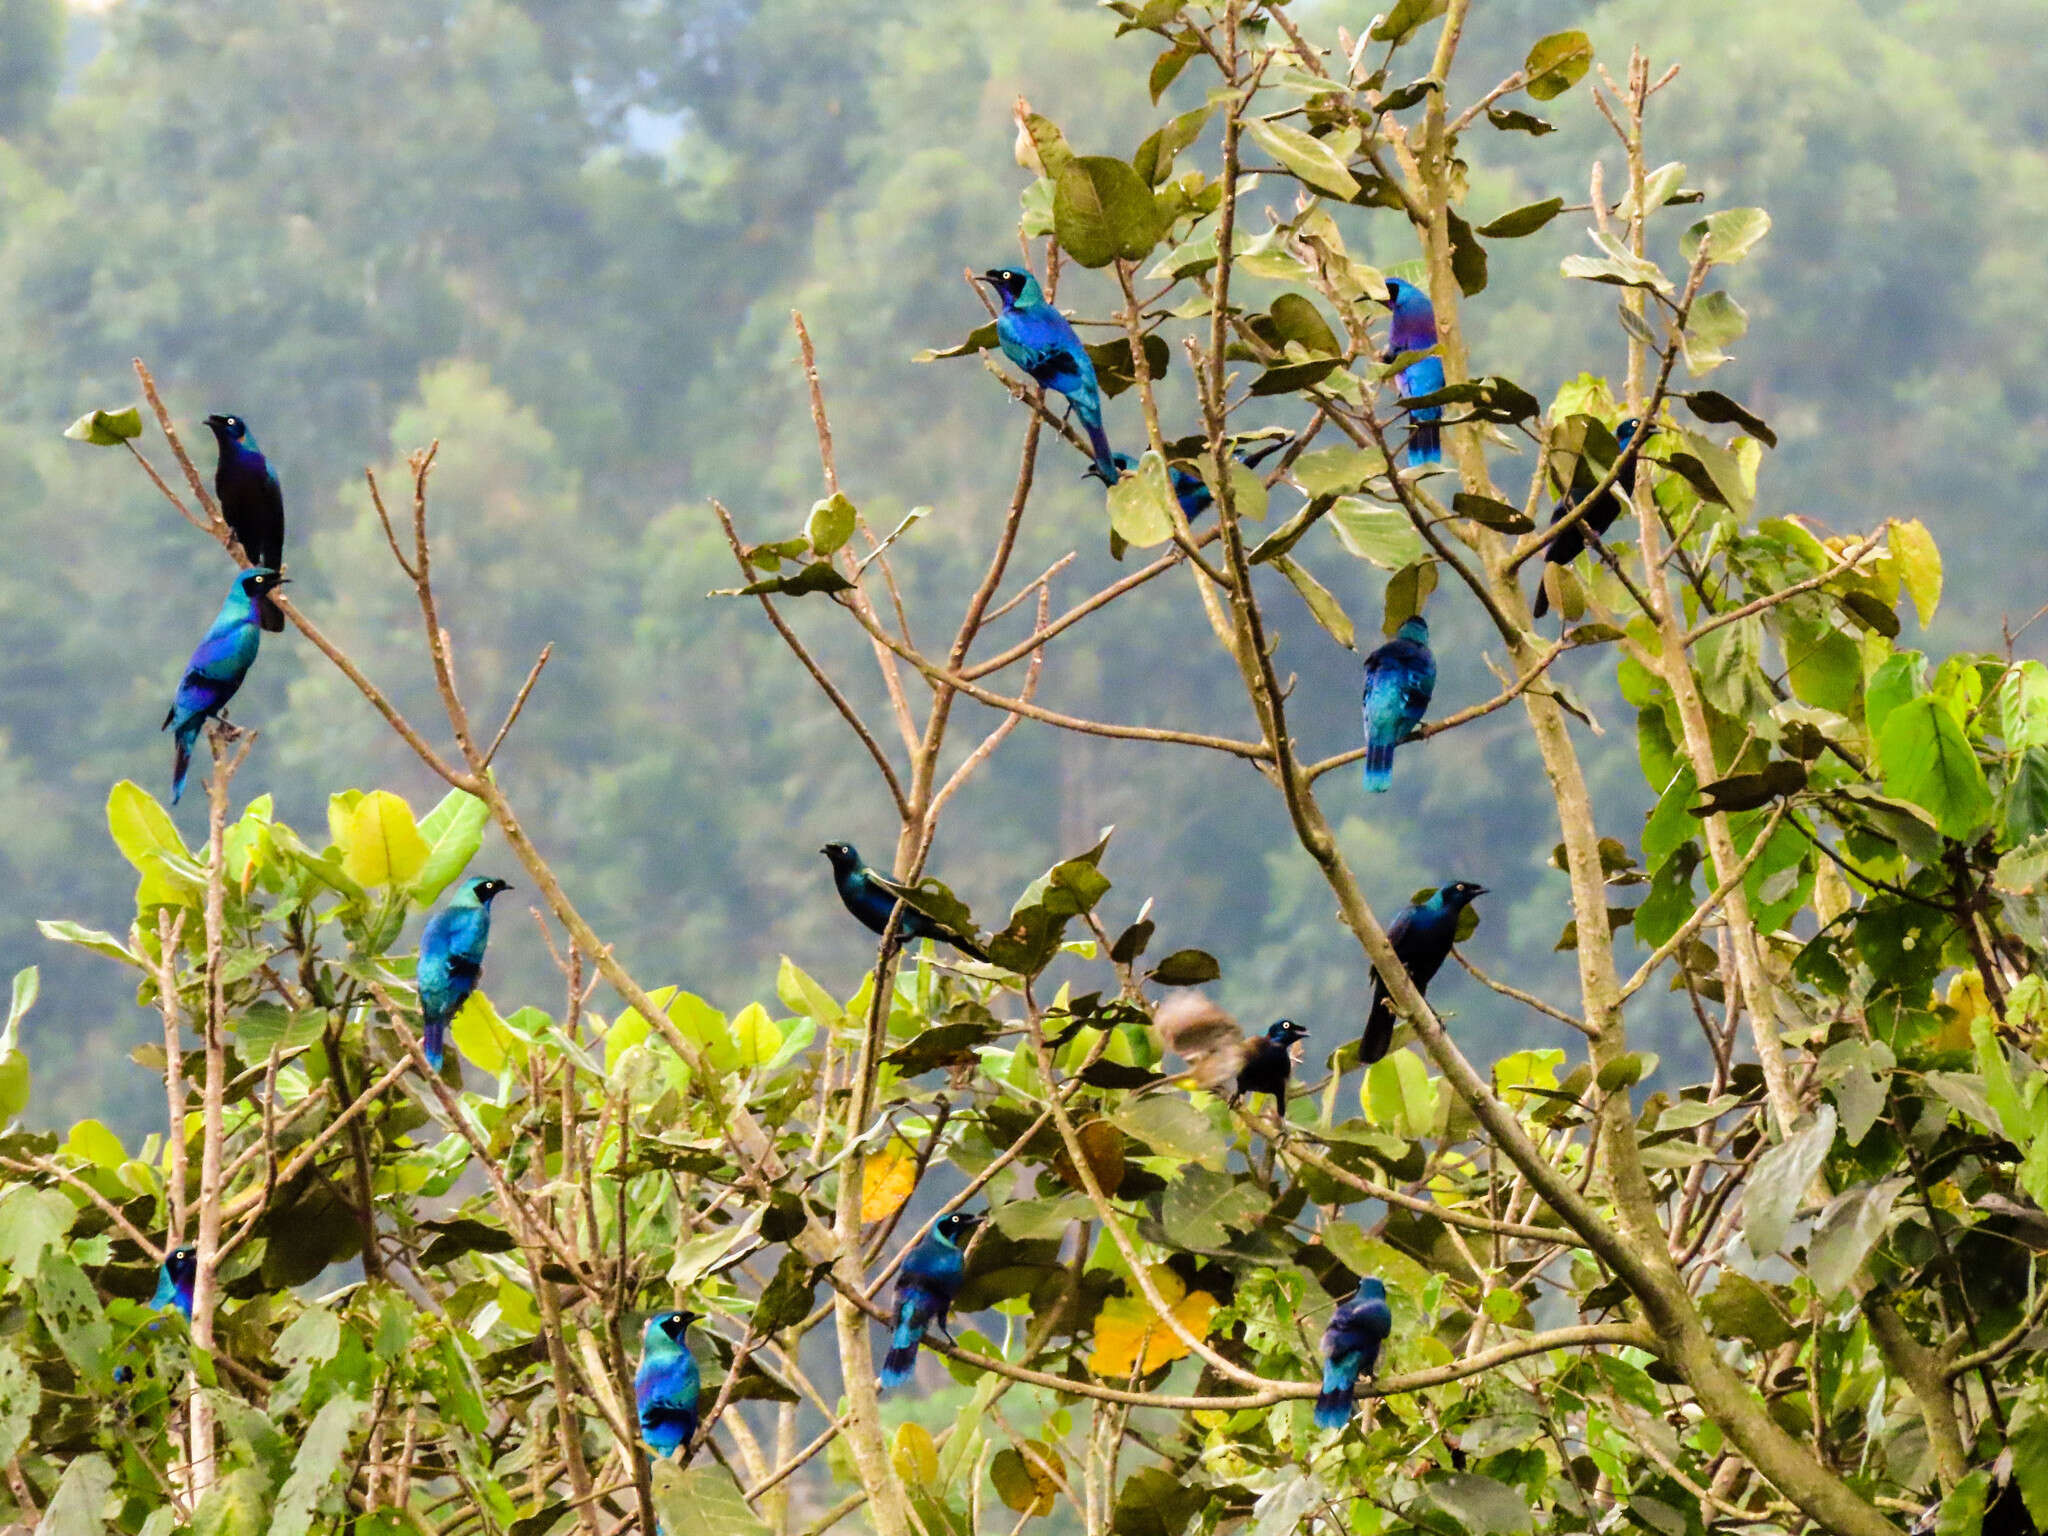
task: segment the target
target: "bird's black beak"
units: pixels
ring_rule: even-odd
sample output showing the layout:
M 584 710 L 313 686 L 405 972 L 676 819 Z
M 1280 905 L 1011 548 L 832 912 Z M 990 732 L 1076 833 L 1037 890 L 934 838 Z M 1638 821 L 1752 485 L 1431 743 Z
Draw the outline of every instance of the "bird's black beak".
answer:
M 228 418 L 218 414 L 212 414 L 204 419 L 204 424 L 212 429 L 219 430 L 225 428 Z
M 982 273 L 977 280 L 993 285 L 999 285 L 1001 281 L 1001 272 L 997 269 L 990 269 Z

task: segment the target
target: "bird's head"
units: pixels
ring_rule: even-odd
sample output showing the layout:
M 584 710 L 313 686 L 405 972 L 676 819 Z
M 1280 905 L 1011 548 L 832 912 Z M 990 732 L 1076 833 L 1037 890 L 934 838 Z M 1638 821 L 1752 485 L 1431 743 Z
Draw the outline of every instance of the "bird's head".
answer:
M 495 877 L 472 877 L 465 883 L 470 893 L 478 903 L 487 905 L 498 895 L 512 888 L 508 882 Z
M 1112 452 L 1111 461 L 1120 478 L 1133 473 L 1138 467 L 1138 460 L 1128 453 L 1120 450 Z M 1092 463 L 1082 473 L 1083 477 L 1103 480 L 1105 484 L 1114 484 L 1103 475 L 1099 466 Z
M 265 567 L 256 567 L 245 571 L 237 578 L 236 586 L 243 595 L 252 599 L 288 583 L 288 579 L 276 571 Z
M 1486 888 L 1472 882 L 1460 880 L 1450 883 L 1439 890 L 1436 900 L 1452 910 L 1459 910 L 1468 905 L 1479 896 L 1487 893 Z
M 1617 444 L 1623 448 L 1627 447 L 1641 427 L 1640 419 L 1631 417 L 1620 423 L 1615 433 Z
M 1385 301 L 1388 308 L 1397 316 L 1421 314 L 1431 309 L 1431 303 L 1426 293 L 1415 285 L 1403 279 L 1391 277 L 1386 279 L 1387 295 Z
M 957 1247 L 984 1219 L 978 1214 L 961 1211 L 952 1213 L 941 1220 L 936 1229 L 937 1234 Z
M 1396 632 L 1398 638 L 1420 643 L 1427 643 L 1429 636 L 1428 626 L 1425 618 L 1418 614 L 1410 617 L 1401 624 Z
M 1365 1301 L 1386 1301 L 1386 1292 L 1385 1283 L 1379 1277 L 1361 1277 L 1354 1299 Z
M 205 424 L 212 430 L 220 444 L 241 443 L 248 438 L 249 430 L 246 422 L 235 414 L 213 414 L 205 418 Z
M 181 1246 L 170 1251 L 163 1260 L 163 1269 L 177 1286 L 189 1289 L 196 1280 L 196 1248 L 189 1246 Z
M 860 864 L 860 858 L 856 849 L 850 844 L 843 842 L 831 842 L 819 850 L 830 862 L 836 873 L 846 873 L 858 868 Z
M 1289 1047 L 1309 1037 L 1309 1032 L 1291 1019 L 1281 1019 L 1270 1026 L 1266 1033 L 1269 1040 L 1284 1047 Z
M 985 270 L 980 279 L 994 287 L 1001 296 L 1006 307 L 1041 302 L 1042 292 L 1035 277 L 1029 273 L 1007 268 Z

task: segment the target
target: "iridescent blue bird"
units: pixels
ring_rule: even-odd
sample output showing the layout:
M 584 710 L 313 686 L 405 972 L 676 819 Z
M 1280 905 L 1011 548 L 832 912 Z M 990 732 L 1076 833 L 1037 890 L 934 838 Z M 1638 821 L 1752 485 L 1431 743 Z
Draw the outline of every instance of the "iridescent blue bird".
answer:
M 1589 537 L 1599 539 L 1630 506 L 1636 481 L 1637 457 L 1631 456 L 1624 462 L 1603 503 L 1590 511 L 1581 521 L 1551 540 L 1544 550 L 1547 564 L 1563 566 L 1587 549 Z M 1558 501 L 1549 520 L 1553 525 L 1563 519 L 1596 487 L 1601 474 L 1582 456 L 1576 464 L 1571 495 Z M 1626 451 L 1641 423 L 1632 417 L 1622 422 L 1615 434 L 1618 446 Z M 1533 617 L 1542 618 L 1550 607 L 1549 592 L 1540 575 L 1532 609 Z
M 857 850 L 850 844 L 835 841 L 820 850 L 831 863 L 835 887 L 846 909 L 874 933 L 881 934 L 899 900 L 908 893 L 908 888 L 877 873 L 862 862 Z M 926 938 L 945 942 L 974 959 L 988 961 L 988 952 L 973 940 L 943 925 L 905 901 L 897 932 L 907 940 Z
M 1321 1388 L 1314 1409 L 1315 1424 L 1324 1429 L 1341 1429 L 1352 1417 L 1354 1392 L 1360 1376 L 1374 1376 L 1381 1347 L 1391 1331 L 1392 1320 L 1383 1281 L 1369 1276 L 1361 1280 L 1355 1294 L 1337 1307 L 1323 1335 L 1322 1346 L 1325 1359 Z
M 996 325 L 998 341 L 1006 357 L 1043 387 L 1062 393 L 1089 438 L 1096 472 L 1109 485 L 1118 480 L 1117 462 L 1104 428 L 1100 388 L 1094 364 L 1065 315 L 1046 299 L 1034 275 L 1010 269 L 991 269 L 982 276 L 1000 295 L 1002 306 Z
M 1308 1038 L 1308 1031 L 1290 1019 L 1281 1019 L 1270 1026 L 1264 1035 L 1245 1042 L 1244 1061 L 1237 1072 L 1234 1099 L 1248 1095 L 1266 1095 L 1272 1099 L 1276 1117 L 1285 1122 L 1287 1110 L 1287 1097 L 1296 1044 Z
M 207 719 L 222 716 L 255 661 L 260 646 L 259 605 L 264 595 L 285 581 L 272 569 L 256 568 L 238 575 L 213 623 L 189 659 L 172 704 L 160 728 L 172 730 L 175 742 L 173 804 L 179 803 L 189 770 L 192 748 Z
M 444 904 L 428 920 L 421 937 L 416 976 L 422 1011 L 424 1055 L 436 1073 L 443 1065 L 448 1024 L 479 984 L 490 931 L 490 902 L 511 886 L 494 877 L 471 877 L 463 880 Z
M 1381 793 L 1389 789 L 1394 751 L 1420 724 L 1432 698 L 1437 678 L 1436 662 L 1429 646 L 1427 623 L 1419 614 L 1404 621 L 1394 637 L 1375 649 L 1365 660 L 1362 705 L 1364 739 L 1367 753 L 1362 772 L 1365 790 Z
M 1467 881 L 1455 881 L 1433 892 L 1425 901 L 1404 908 L 1387 930 L 1387 936 L 1418 991 L 1423 993 L 1453 948 L 1461 912 L 1486 889 Z M 1384 1057 L 1391 1043 L 1396 1016 L 1383 982 L 1376 972 L 1370 1009 L 1361 1044 L 1361 1063 L 1369 1065 Z
M 283 568 L 284 520 L 281 485 L 245 420 L 239 416 L 214 414 L 204 420 L 215 436 L 219 451 L 215 488 L 222 516 L 254 566 L 276 570 Z M 266 596 L 261 603 L 263 629 L 280 633 L 285 626 L 282 612 Z
M 958 1211 L 945 1217 L 907 1256 L 897 1278 L 893 1334 L 878 1377 L 882 1389 L 900 1386 L 911 1378 L 926 1330 L 935 1323 L 943 1327 L 965 1277 L 963 1242 L 982 1219 L 976 1215 Z
M 1436 346 L 1438 337 L 1433 305 L 1424 291 L 1401 278 L 1388 278 L 1388 303 L 1391 317 L 1389 345 L 1381 360 L 1389 363 L 1405 353 L 1419 352 Z M 1409 414 L 1413 430 L 1405 453 L 1406 463 L 1411 466 L 1442 462 L 1441 430 L 1442 410 L 1441 405 L 1411 407 Z M 1433 355 L 1417 359 L 1399 372 L 1397 379 L 1403 398 L 1419 398 L 1445 388 L 1444 365 L 1440 356 Z
M 690 1445 L 696 1435 L 701 1384 L 699 1369 L 684 1334 L 697 1315 L 686 1311 L 671 1311 L 649 1319 L 644 1333 L 642 1358 L 634 1380 L 638 1419 L 643 1438 L 656 1455 L 664 1457 Z
M 160 1311 L 175 1308 L 189 1320 L 193 1314 L 197 1267 L 196 1249 L 190 1246 L 182 1246 L 169 1251 L 160 1267 L 157 1287 L 149 1304 Z

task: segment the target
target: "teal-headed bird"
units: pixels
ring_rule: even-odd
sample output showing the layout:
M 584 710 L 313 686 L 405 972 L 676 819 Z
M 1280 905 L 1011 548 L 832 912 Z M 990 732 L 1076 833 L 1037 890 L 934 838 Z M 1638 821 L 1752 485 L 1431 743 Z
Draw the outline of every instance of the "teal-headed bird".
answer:
M 423 1023 L 423 1050 L 429 1064 L 437 1073 L 443 1064 L 448 1025 L 479 983 L 490 932 L 490 904 L 496 896 L 511 888 L 505 881 L 491 877 L 471 877 L 460 882 L 452 896 L 429 919 L 421 937 L 417 976 Z
M 701 1384 L 699 1368 L 686 1342 L 686 1331 L 697 1315 L 686 1311 L 669 1311 L 649 1320 L 644 1333 L 642 1358 L 635 1377 L 635 1394 L 639 1425 L 648 1447 L 663 1458 L 689 1446 L 696 1435 Z
M 194 743 L 208 718 L 220 718 L 242 684 L 259 653 L 263 596 L 285 581 L 274 569 L 255 568 L 239 574 L 212 625 L 192 653 L 161 728 L 173 731 L 175 747 L 172 804 L 178 804 L 187 778 Z
M 1006 357 L 1044 388 L 1062 393 L 1090 441 L 1095 471 L 1107 484 L 1115 484 L 1120 475 L 1105 431 L 1100 387 L 1094 364 L 1066 316 L 1047 299 L 1033 274 L 1009 269 L 992 269 L 982 275 L 1000 296 L 1001 307 L 996 326 L 999 345 Z

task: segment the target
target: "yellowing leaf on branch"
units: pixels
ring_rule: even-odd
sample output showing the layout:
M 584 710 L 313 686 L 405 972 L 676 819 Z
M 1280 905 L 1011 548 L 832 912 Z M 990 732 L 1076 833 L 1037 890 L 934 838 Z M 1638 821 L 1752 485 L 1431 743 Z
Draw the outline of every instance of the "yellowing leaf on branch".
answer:
M 865 1222 L 881 1221 L 894 1214 L 908 1198 L 915 1184 L 917 1168 L 915 1155 L 899 1143 L 893 1143 L 883 1151 L 867 1159 L 862 1170 L 861 1219 Z
M 423 869 L 430 851 L 405 800 L 388 791 L 379 790 L 363 795 L 347 812 L 335 829 L 343 857 L 343 868 L 348 877 L 366 888 L 408 884 Z
M 1135 1372 L 1142 1377 L 1192 1352 L 1142 1295 L 1106 1299 L 1096 1319 L 1094 1348 L 1087 1361 L 1088 1370 L 1107 1380 L 1125 1381 Z M 1195 1338 L 1206 1337 L 1219 1302 L 1205 1291 L 1188 1292 L 1184 1282 L 1168 1268 L 1159 1265 L 1149 1272 L 1154 1286 L 1176 1320 Z

